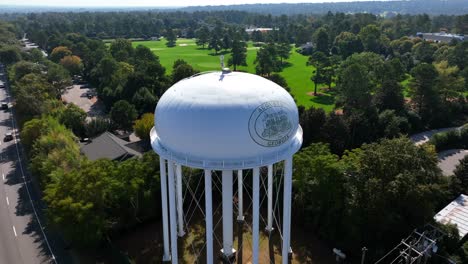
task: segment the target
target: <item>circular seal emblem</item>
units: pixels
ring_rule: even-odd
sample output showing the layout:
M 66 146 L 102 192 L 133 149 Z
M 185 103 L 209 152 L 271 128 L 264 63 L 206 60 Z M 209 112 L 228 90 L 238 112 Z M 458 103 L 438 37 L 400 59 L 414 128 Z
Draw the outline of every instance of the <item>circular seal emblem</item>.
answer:
M 252 139 L 258 144 L 265 147 L 275 147 L 280 145 L 287 141 L 293 135 L 293 123 L 290 119 L 287 108 L 282 101 L 271 101 L 262 104 L 253 111 L 249 120 L 249 132 Z

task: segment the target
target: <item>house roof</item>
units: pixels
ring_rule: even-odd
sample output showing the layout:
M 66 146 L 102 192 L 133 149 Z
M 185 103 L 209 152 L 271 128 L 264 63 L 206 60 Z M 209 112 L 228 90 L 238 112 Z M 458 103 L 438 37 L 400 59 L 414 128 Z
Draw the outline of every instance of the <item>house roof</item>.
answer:
M 102 158 L 107 158 L 113 160 L 124 160 L 136 156 L 140 157 L 141 153 L 127 146 L 127 145 L 131 144 L 123 140 L 108 132 L 104 132 L 104 133 L 94 138 L 89 142 L 81 144 L 81 152 L 85 155 L 91 160 L 96 160 Z
M 462 238 L 467 235 L 468 231 L 468 195 L 461 194 L 460 196 L 450 203 L 433 217 L 438 222 L 444 224 L 454 224 L 457 228 L 461 239 Z

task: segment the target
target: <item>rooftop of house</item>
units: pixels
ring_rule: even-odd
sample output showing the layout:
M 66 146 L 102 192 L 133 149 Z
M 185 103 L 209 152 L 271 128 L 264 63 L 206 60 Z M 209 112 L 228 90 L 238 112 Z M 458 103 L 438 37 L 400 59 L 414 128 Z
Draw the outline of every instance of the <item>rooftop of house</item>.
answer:
M 82 143 L 80 147 L 82 153 L 87 156 L 91 160 L 96 160 L 102 158 L 107 158 L 111 160 L 115 160 L 120 161 L 128 159 L 136 156 L 139 157 L 143 154 L 132 147 L 134 144 L 121 139 L 109 132 L 104 132 L 104 133 L 94 138 L 88 142 Z

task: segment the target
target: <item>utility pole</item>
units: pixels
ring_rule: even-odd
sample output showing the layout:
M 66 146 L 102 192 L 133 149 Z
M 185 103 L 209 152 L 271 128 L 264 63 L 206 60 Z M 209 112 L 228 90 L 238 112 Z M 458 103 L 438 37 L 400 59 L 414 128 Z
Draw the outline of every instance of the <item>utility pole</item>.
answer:
M 365 262 L 365 258 L 367 249 L 368 248 L 364 247 L 362 249 L 362 255 L 361 264 L 364 264 Z

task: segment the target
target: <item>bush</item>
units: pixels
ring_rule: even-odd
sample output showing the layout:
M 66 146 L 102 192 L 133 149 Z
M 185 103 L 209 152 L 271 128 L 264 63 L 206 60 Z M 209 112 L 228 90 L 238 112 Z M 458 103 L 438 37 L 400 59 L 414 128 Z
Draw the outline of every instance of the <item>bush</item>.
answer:
M 464 148 L 461 138 L 460 133 L 461 132 L 457 130 L 453 130 L 451 131 L 439 133 L 434 135 L 429 142 L 435 146 L 437 152 L 438 152 L 449 149 Z M 464 133 L 468 135 L 468 134 L 466 132 Z

